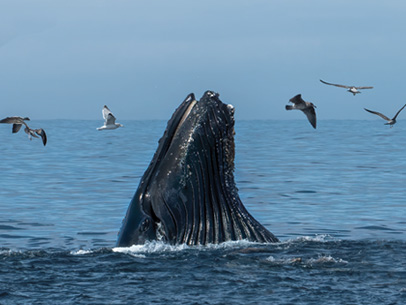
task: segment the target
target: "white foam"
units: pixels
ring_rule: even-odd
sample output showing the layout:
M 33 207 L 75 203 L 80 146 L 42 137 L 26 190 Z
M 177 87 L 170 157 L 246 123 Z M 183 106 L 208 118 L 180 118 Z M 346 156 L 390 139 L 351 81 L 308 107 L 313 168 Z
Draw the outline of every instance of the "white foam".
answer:
M 188 247 L 187 245 L 177 245 L 175 246 L 167 244 L 161 241 L 154 241 L 150 242 L 147 242 L 143 245 L 135 245 L 128 247 L 116 247 L 111 250 L 115 252 L 130 254 L 141 253 L 151 253 L 172 252 L 181 251 Z
M 268 256 L 270 257 L 266 258 L 266 261 L 277 264 L 284 265 L 291 264 L 295 264 L 302 263 L 302 258 L 298 257 L 288 258 L 279 259 L 275 259 L 273 256 Z
M 84 255 L 93 253 L 93 251 L 89 250 L 83 250 L 82 249 L 75 251 L 71 251 L 70 254 L 73 255 Z
M 245 247 L 255 245 L 259 245 L 257 244 L 263 245 L 263 243 L 252 242 L 247 240 L 239 240 L 237 241 L 229 241 L 218 244 L 210 244 L 203 246 L 194 246 L 197 247 L 207 249 L 229 249 Z
M 341 263 L 346 264 L 349 262 L 341 259 L 336 259 L 329 255 L 327 256 L 321 256 L 317 258 L 316 259 L 312 258 L 308 260 L 307 259 L 307 264 L 314 264 L 331 263 Z
M 242 240 L 238 241 L 229 241 L 219 244 L 215 244 L 201 245 L 191 246 L 184 244 L 176 245 L 172 245 L 165 243 L 161 241 L 155 241 L 147 242 L 143 245 L 134 245 L 130 247 L 116 247 L 111 250 L 114 252 L 123 253 L 132 255 L 136 254 L 149 253 L 155 253 L 176 252 L 195 249 L 198 250 L 208 250 L 225 249 L 229 249 L 245 247 L 253 245 L 258 245 L 258 243 L 251 242 L 246 240 Z
M 291 239 L 281 242 L 281 244 L 291 243 L 304 242 L 321 242 L 325 243 L 331 241 L 338 241 L 334 239 L 329 235 L 327 234 L 319 234 L 321 235 L 309 236 L 304 236 L 298 237 L 294 239 Z
M 213 249 L 226 249 L 241 248 L 256 245 L 278 245 L 276 246 L 291 244 L 296 244 L 299 242 L 328 242 L 334 240 L 330 235 L 326 234 L 319 234 L 321 235 L 309 236 L 303 236 L 274 243 L 261 243 L 249 241 L 247 240 L 229 241 L 218 244 L 213 244 L 190 246 L 185 244 L 177 245 L 171 245 L 164 242 L 160 240 L 156 241 L 149 241 L 142 245 L 134 245 L 130 247 L 119 247 L 113 248 L 113 252 L 134 252 L 145 253 L 168 252 L 172 252 L 181 251 L 189 249 L 196 249 L 200 250 Z
M 281 265 L 298 264 L 310 265 L 319 264 L 331 263 L 336 264 L 347 264 L 348 262 L 342 259 L 337 259 L 329 255 L 328 256 L 322 255 L 320 257 L 314 258 L 305 259 L 301 257 L 293 257 L 276 259 L 275 257 L 271 256 L 267 257 L 266 260 L 267 261 L 272 263 Z
M 5 250 L 0 250 L 0 255 L 2 255 L 6 256 L 6 255 L 10 256 L 17 253 L 17 254 L 20 253 L 21 253 L 21 251 Z
M 275 262 L 276 260 L 273 256 L 269 256 L 266 260 L 270 262 Z

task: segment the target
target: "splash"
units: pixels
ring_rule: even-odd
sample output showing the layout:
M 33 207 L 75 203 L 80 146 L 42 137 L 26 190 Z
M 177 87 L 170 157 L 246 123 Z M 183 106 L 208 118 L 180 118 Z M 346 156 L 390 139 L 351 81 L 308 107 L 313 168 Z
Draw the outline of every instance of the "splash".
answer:
M 282 241 L 278 244 L 283 245 L 296 244 L 306 242 L 306 243 L 310 242 L 321 243 L 326 243 L 334 241 L 334 242 L 341 241 L 337 239 L 336 239 L 331 236 L 327 234 L 319 234 L 321 235 L 309 236 L 303 236 L 292 239 L 284 240 L 286 241 Z
M 199 245 L 195 246 L 191 246 L 184 244 L 176 245 L 172 245 L 165 243 L 161 241 L 153 241 L 147 242 L 143 245 L 134 245 L 130 247 L 117 247 L 112 249 L 113 253 L 114 252 L 122 253 L 134 255 L 133 254 L 157 253 L 180 252 L 180 251 L 195 250 L 203 251 L 208 250 L 218 250 L 231 249 L 242 248 L 255 245 L 272 245 L 270 244 L 258 243 L 245 240 L 238 241 L 228 241 L 223 243 L 217 244 Z
M 306 263 L 310 265 L 317 264 L 333 263 L 348 264 L 348 261 L 341 259 L 336 259 L 333 257 L 329 255 L 327 256 L 322 255 L 317 258 L 312 258 L 308 259 Z
M 70 254 L 73 255 L 85 255 L 90 254 L 95 252 L 91 250 L 83 250 L 81 249 L 76 251 L 71 251 Z
M 274 256 L 270 256 L 266 258 L 266 261 L 276 265 L 301 265 L 309 267 L 312 267 L 313 265 L 336 264 L 348 264 L 348 261 L 339 258 L 337 259 L 329 255 L 321 255 L 316 258 L 291 257 L 283 258 L 275 258 Z
M 135 245 L 128 247 L 117 247 L 112 249 L 113 252 L 123 253 L 127 254 L 146 253 L 153 253 L 174 252 L 181 251 L 189 247 L 186 245 L 175 245 L 177 246 L 167 244 L 161 241 L 150 241 L 152 242 L 147 242 L 143 245 Z

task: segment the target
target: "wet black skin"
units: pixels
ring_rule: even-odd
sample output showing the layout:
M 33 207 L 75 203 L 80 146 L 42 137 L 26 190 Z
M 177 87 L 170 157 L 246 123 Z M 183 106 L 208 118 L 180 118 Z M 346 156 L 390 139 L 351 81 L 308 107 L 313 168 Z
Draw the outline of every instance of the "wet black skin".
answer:
M 158 148 L 148 168 L 142 178 L 139 186 L 130 204 L 118 237 L 117 246 L 124 247 L 136 244 L 143 244 L 147 241 L 161 240 L 170 244 L 182 244 L 195 245 L 216 244 L 227 241 L 243 239 L 258 242 L 278 242 L 277 238 L 250 215 L 241 202 L 234 180 L 234 109 L 222 103 L 216 93 L 207 91 L 200 100 L 196 101 L 194 95 L 190 94 L 176 110 L 169 121 L 163 136 L 159 142 Z

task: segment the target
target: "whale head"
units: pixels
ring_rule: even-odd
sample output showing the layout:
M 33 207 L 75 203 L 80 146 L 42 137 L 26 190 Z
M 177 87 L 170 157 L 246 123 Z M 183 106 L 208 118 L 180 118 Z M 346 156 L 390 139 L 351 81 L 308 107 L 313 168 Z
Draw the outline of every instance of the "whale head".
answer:
M 160 240 L 172 244 L 182 244 L 195 245 L 245 239 L 253 241 L 266 242 L 278 241 L 277 239 L 248 213 L 239 198 L 234 179 L 234 158 L 235 154 L 234 135 L 234 107 L 221 102 L 217 93 L 208 90 L 198 102 L 193 94 L 189 94 L 172 116 L 162 137 L 159 141 L 158 147 L 149 166 L 141 179 L 139 186 L 130 204 L 118 237 L 117 246 L 129 246 L 153 240 Z

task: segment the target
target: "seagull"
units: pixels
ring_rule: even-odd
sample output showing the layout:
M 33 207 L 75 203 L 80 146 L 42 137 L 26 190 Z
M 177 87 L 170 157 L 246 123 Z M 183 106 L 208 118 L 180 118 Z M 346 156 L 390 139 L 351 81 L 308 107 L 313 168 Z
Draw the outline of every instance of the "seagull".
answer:
M 118 123 L 115 123 L 116 119 L 115 117 L 106 105 L 104 105 L 102 112 L 104 120 L 105 120 L 104 125 L 101 127 L 97 128 L 97 130 L 103 130 L 108 129 L 108 130 L 112 129 L 116 129 L 120 127 L 123 127 L 123 125 Z
M 15 116 L 13 117 L 8 117 L 4 119 L 1 120 L 0 123 L 6 123 L 13 124 L 12 131 L 13 133 L 17 133 L 20 129 L 22 125 L 23 123 L 24 125 L 24 121 L 29 121 L 31 120 L 27 117 L 21 117 Z
M 303 112 L 307 117 L 311 125 L 316 129 L 316 115 L 315 110 L 316 106 L 313 103 L 304 101 L 301 96 L 301 94 L 299 94 L 288 100 L 293 103 L 293 107 L 292 105 L 286 105 L 286 110 L 291 110 L 295 109 L 302 110 Z
M 355 86 L 351 86 L 336 84 L 329 83 L 322 80 L 319 80 L 323 83 L 329 85 L 331 85 L 339 87 L 348 89 L 347 91 L 352 93 L 355 97 L 356 94 L 362 93 L 358 90 L 363 89 L 371 89 L 374 87 L 370 86 L 361 86 L 357 87 Z
M 43 145 L 45 146 L 47 142 L 47 137 L 45 132 L 42 128 L 38 129 L 33 129 L 29 128 L 25 123 L 26 126 L 24 130 L 26 134 L 28 134 L 29 139 L 32 140 L 32 137 L 40 138 L 36 135 L 39 135 L 42 139 Z
M 38 129 L 31 129 L 25 122 L 25 121 L 29 121 L 31 120 L 27 117 L 7 117 L 7 118 L 0 120 L 0 123 L 4 123 L 13 124 L 12 129 L 12 133 L 16 133 L 21 129 L 22 125 L 26 125 L 24 130 L 26 134 L 28 134 L 29 139 L 32 140 L 32 136 L 33 137 L 39 138 L 38 135 L 41 136 L 44 147 L 45 146 L 47 142 L 47 137 L 45 132 L 42 128 Z
M 369 110 L 365 108 L 364 109 L 369 112 L 375 114 L 379 116 L 389 122 L 384 124 L 386 125 L 390 125 L 391 127 L 391 129 L 396 122 L 396 119 L 400 112 L 405 108 L 406 104 L 395 114 L 395 116 L 391 119 L 381 113 L 370 110 Z

